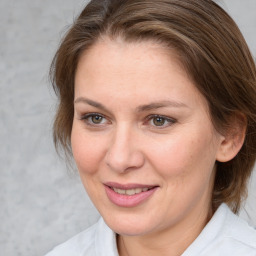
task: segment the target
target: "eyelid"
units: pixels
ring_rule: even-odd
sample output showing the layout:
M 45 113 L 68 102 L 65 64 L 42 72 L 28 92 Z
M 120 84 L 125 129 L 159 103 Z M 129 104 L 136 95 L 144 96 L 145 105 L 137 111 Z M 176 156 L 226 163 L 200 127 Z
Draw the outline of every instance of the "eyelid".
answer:
M 105 116 L 101 114 L 96 112 L 89 112 L 91 113 L 82 114 L 80 118 L 78 119 L 83 120 L 89 117 L 94 116 L 99 116 L 103 117 Z
M 162 115 L 156 114 L 152 114 L 146 117 L 146 122 L 148 122 L 152 120 L 154 118 L 161 118 L 168 122 L 168 124 L 166 125 L 160 126 L 152 125 L 154 128 L 161 129 L 168 127 L 172 125 L 178 121 L 174 118 L 169 117 Z
M 92 112 L 88 113 L 81 115 L 82 116 L 78 119 L 84 121 L 87 125 L 94 126 L 98 127 L 103 125 L 107 122 L 97 124 L 89 121 L 88 119 L 91 117 L 97 116 L 101 117 L 106 120 L 108 121 L 107 117 L 102 114 L 95 112 Z
M 174 118 L 168 117 L 164 115 L 156 114 L 151 114 L 146 117 L 144 123 L 145 125 L 149 125 L 156 129 L 163 129 L 168 127 L 172 125 L 178 121 Z M 94 127 L 100 127 L 111 123 L 111 121 L 104 115 L 100 113 L 96 112 L 92 112 L 81 115 L 78 120 L 82 120 L 86 125 Z M 159 125 L 159 126 L 148 123 L 154 118 L 162 118 L 168 124 Z M 90 120 L 89 118 L 97 116 L 102 117 L 104 121 L 99 123 L 95 123 Z

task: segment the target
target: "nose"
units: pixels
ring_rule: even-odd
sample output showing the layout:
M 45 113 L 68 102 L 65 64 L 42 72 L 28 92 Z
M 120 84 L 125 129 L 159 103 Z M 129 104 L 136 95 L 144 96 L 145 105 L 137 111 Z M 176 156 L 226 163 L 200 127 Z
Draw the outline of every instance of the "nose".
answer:
M 106 164 L 114 171 L 121 173 L 126 172 L 129 170 L 134 170 L 138 169 L 143 166 L 145 160 L 144 155 L 141 149 L 141 145 L 140 140 L 138 134 L 137 135 L 128 128 L 126 127 L 119 127 L 113 134 L 110 140 L 110 144 L 105 157 Z

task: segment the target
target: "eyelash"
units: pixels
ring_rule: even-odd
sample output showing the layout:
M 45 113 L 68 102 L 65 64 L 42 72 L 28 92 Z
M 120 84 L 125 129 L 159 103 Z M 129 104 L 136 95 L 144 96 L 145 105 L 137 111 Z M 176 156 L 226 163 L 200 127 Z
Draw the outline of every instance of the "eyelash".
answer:
M 84 115 L 79 119 L 82 120 L 88 125 L 91 126 L 99 127 L 103 125 L 107 122 L 108 122 L 106 117 L 104 117 L 104 115 L 97 113 L 89 113 Z M 164 121 L 163 125 L 159 125 L 153 124 L 151 123 L 151 126 L 158 129 L 162 129 L 170 126 L 175 123 L 176 123 L 177 120 L 165 116 L 154 114 L 155 115 L 150 115 L 146 117 L 146 121 L 145 122 L 146 124 L 151 122 L 154 122 L 154 118 L 157 118 L 162 119 L 163 123 Z M 94 117 L 98 117 L 104 120 L 106 121 L 103 124 L 102 122 L 96 123 L 91 120 Z
M 152 121 L 153 123 L 154 119 L 154 118 L 158 118 L 163 120 L 164 122 L 164 124 L 162 125 L 157 126 L 156 124 L 152 124 L 152 126 L 158 128 L 158 129 L 162 129 L 170 126 L 175 123 L 176 123 L 176 120 L 175 119 L 160 115 L 154 114 L 156 115 L 150 115 L 146 118 L 146 122 L 150 122 Z
M 95 123 L 91 120 L 89 119 L 92 119 L 93 117 L 97 117 L 108 120 L 101 114 L 97 113 L 89 113 L 84 115 L 79 119 L 82 120 L 88 125 L 93 126 L 99 126 L 103 124 L 101 123 Z

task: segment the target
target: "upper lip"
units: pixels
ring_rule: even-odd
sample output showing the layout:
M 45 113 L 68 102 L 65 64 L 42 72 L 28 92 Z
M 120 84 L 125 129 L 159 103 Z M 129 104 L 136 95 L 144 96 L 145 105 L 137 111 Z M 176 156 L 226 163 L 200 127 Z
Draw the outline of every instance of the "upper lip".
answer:
M 152 189 L 150 188 L 158 187 L 158 185 L 154 185 L 142 184 L 132 183 L 122 184 L 114 182 L 107 182 L 103 184 L 109 187 L 120 189 L 126 190 L 130 189 L 143 188 L 147 188 Z

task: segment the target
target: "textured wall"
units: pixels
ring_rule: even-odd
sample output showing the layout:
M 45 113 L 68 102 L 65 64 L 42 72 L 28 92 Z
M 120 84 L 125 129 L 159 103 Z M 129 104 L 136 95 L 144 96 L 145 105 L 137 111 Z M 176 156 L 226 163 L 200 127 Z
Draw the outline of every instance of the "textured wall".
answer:
M 0 0 L 0 158 L 0 249 L 1 255 L 10 256 L 30 256 L 43 255 L 54 246 L 74 235 L 96 221 L 98 214 L 90 202 L 77 176 L 68 173 L 64 164 L 56 155 L 51 139 L 51 128 L 55 106 L 55 97 L 49 85 L 47 74 L 51 59 L 66 25 L 70 24 L 85 2 L 81 0 L 17 0 Z M 236 20 L 245 36 L 255 57 L 256 55 L 256 0 L 226 0 L 221 2 L 224 7 Z M 256 224 L 256 207 L 252 203 L 256 198 L 256 177 L 252 181 L 248 200 L 246 206 L 247 215 L 245 211 L 241 212 L 243 217 Z

